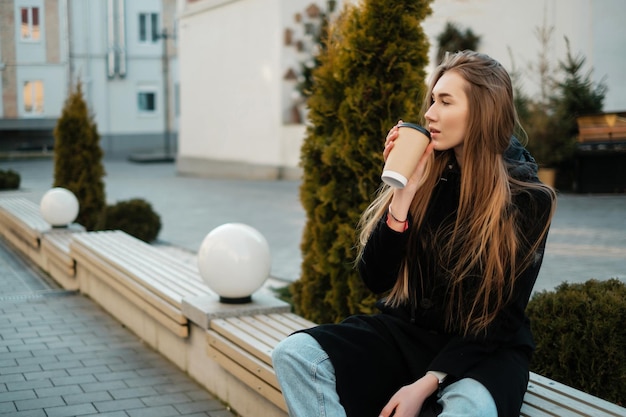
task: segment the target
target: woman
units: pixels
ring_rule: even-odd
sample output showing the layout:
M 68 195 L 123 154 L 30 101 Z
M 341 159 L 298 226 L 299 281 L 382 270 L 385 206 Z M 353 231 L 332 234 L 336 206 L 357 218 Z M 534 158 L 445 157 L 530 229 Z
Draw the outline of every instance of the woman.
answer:
M 555 206 L 555 193 L 536 178 L 536 163 L 512 135 L 517 121 L 510 77 L 500 64 L 488 56 L 466 50 L 450 56 L 435 70 L 424 107 L 424 118 L 433 139 L 404 189 L 384 188 L 362 217 L 358 266 L 363 281 L 374 292 L 387 294 L 378 304 L 381 314 L 352 316 L 338 324 L 325 324 L 294 334 L 279 344 L 273 354 L 274 364 L 291 416 L 416 417 L 421 411 L 441 412 L 440 416 L 518 416 L 527 385 L 530 355 L 534 347 L 528 319 L 524 312 L 540 267 L 548 228 Z M 397 126 L 391 129 L 385 141 L 384 158 L 391 152 L 398 134 Z

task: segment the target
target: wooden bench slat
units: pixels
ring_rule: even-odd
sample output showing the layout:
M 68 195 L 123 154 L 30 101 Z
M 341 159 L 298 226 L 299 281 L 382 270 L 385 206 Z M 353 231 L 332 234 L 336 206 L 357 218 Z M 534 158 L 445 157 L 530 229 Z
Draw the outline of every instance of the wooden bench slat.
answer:
M 262 323 L 268 334 L 273 336 L 276 341 L 279 341 L 297 331 L 308 328 L 313 327 L 315 324 L 292 313 L 274 313 L 270 314 L 265 314 L 255 315 L 254 318 Z M 239 317 L 243 320 L 247 319 L 244 317 Z
M 225 369 L 242 382 L 251 388 L 286 412 L 287 408 L 281 391 L 278 390 L 260 379 L 243 367 L 218 351 L 213 351 L 211 354 L 214 360 L 220 364 Z
M 39 205 L 22 197 L 9 197 L 0 200 L 0 207 L 29 228 L 38 232 L 42 232 L 51 229 L 51 227 L 43 218 L 41 214 Z
M 281 336 L 282 339 L 294 332 L 293 328 L 286 325 L 280 320 L 273 318 L 266 314 L 260 314 L 254 316 L 255 319 L 263 323 L 274 331 L 276 332 L 276 334 Z
M 272 330 L 263 325 L 261 321 L 256 320 L 257 326 L 251 324 L 246 322 L 243 317 L 233 317 L 225 319 L 229 324 L 236 327 L 241 331 L 248 334 L 257 341 L 258 345 L 261 349 L 260 354 L 264 355 L 268 355 L 276 344 L 283 338 L 279 336 L 278 338 L 271 336 Z M 263 347 L 270 346 L 270 350 L 268 351 Z
M 126 247 L 131 247 L 138 252 L 142 254 L 142 257 L 136 260 L 143 266 L 152 271 L 161 272 L 167 271 L 169 273 L 183 272 L 180 276 L 181 280 L 192 285 L 198 285 L 203 286 L 204 284 L 199 275 L 198 269 L 185 262 L 180 261 L 172 255 L 166 254 L 156 248 L 126 234 L 118 231 L 119 232 L 103 234 L 101 241 L 109 245 L 108 250 L 117 251 L 124 259 L 126 254 L 124 251 L 119 251 L 121 242 L 123 242 L 122 249 Z M 164 260 L 168 262 L 161 262 Z
M 178 320 L 174 319 L 168 314 L 154 307 L 154 305 L 148 302 L 142 297 L 138 295 L 123 284 L 113 279 L 106 279 L 106 273 L 103 273 L 97 277 L 109 286 L 119 294 L 135 305 L 136 307 L 145 312 L 173 333 L 180 337 L 185 338 L 189 336 L 188 322 L 184 316 Z M 80 262 L 92 268 L 98 268 L 98 265 L 93 264 L 87 259 L 81 259 Z
M 34 203 L 21 197 L 15 198 L 6 198 L 0 199 L 0 226 L 13 236 L 5 236 L 9 238 L 17 239 L 24 242 L 34 248 L 39 248 L 41 234 L 45 231 L 50 230 L 51 226 L 44 220 L 39 211 L 39 207 Z
M 184 297 L 189 297 L 212 294 L 211 290 L 202 281 L 198 273 L 190 269 L 186 269 L 183 263 L 142 242 L 134 242 L 125 238 L 123 233 L 99 233 L 95 235 L 82 236 L 74 242 L 94 251 L 96 256 L 100 256 L 108 262 L 115 264 L 117 268 L 126 273 L 132 278 L 142 283 L 146 283 L 154 288 L 155 292 L 180 308 Z M 128 248 L 138 248 L 136 253 Z M 122 240 L 116 242 L 116 237 Z M 142 248 L 139 244 L 146 246 Z
M 558 394 L 551 398 L 541 395 L 537 395 L 537 393 L 527 391 L 527 392 L 524 398 L 524 404 L 527 404 L 538 410 L 549 415 L 553 415 L 561 417 L 570 416 L 574 416 L 579 417 L 591 414 L 580 413 L 560 401 L 564 399 Z M 592 414 L 595 417 L 601 417 L 598 415 Z
M 304 319 L 292 313 L 284 313 L 282 314 L 278 313 L 270 314 L 267 316 L 279 322 L 285 326 L 290 329 L 289 335 L 295 331 L 304 329 L 309 328 L 316 325 L 311 322 Z
M 279 330 L 278 330 L 265 320 L 256 318 L 252 316 L 243 316 L 238 318 L 244 323 L 250 326 L 247 330 L 251 332 L 258 332 L 262 334 L 268 338 L 267 340 L 274 344 L 278 343 L 281 340 L 286 337 L 285 333 Z
M 144 285 L 148 285 L 158 294 L 181 309 L 183 297 L 190 296 L 207 295 L 212 293 L 208 287 L 199 281 L 192 288 L 185 288 L 184 282 L 179 278 L 183 275 L 177 273 L 165 274 L 157 269 L 160 262 L 152 262 L 149 268 L 142 266 L 142 253 L 136 253 L 129 250 L 123 251 L 124 245 L 119 243 L 113 247 L 102 247 L 101 242 L 96 241 L 105 239 L 96 239 L 92 236 L 86 237 L 82 236 L 74 240 L 73 245 L 83 247 L 85 251 L 90 251 L 105 262 L 115 265 L 116 269 L 125 274 L 130 278 Z M 166 260 L 170 263 L 175 263 L 178 261 Z M 110 236 L 102 235 L 102 237 L 109 238 Z
M 520 411 L 520 417 L 572 417 L 570 416 L 563 416 L 558 414 L 548 413 L 543 410 L 536 408 L 531 404 L 524 402 Z
M 170 302 L 180 304 L 185 293 L 182 286 L 172 286 L 171 281 L 161 278 L 164 274 L 163 268 L 159 271 L 146 260 L 147 250 L 132 251 L 134 244 L 124 240 L 124 234 L 102 233 L 95 236 L 90 236 L 83 240 L 82 244 L 96 252 L 96 255 L 104 258 L 111 263 L 117 264 L 118 268 L 129 274 L 132 278 L 141 281 L 151 280 L 157 291 L 162 291 L 162 296 L 168 298 Z M 115 241 L 118 236 L 120 238 L 118 242 Z M 153 261 L 153 265 L 158 263 Z
M 625 409 L 612 403 L 571 387 L 544 377 L 535 373 L 531 373 L 528 390 L 530 400 L 534 398 L 541 398 L 546 401 L 554 403 L 561 407 L 571 410 L 575 416 L 582 415 L 587 415 L 597 417 L 625 417 Z
M 90 256 L 89 252 L 84 252 L 76 246 L 72 246 L 72 253 L 77 262 L 87 264 L 93 271 L 99 271 L 99 278 L 105 281 L 124 296 L 141 306 L 142 310 L 150 314 L 157 312 L 182 325 L 188 322 L 187 318 L 183 315 L 179 309 L 159 297 L 157 297 L 145 287 L 131 280 L 124 279 L 115 268 L 97 258 Z
M 228 340 L 214 331 L 209 331 L 207 334 L 208 346 L 208 351 L 211 356 L 217 351 L 251 372 L 275 388 L 280 389 L 275 373 L 272 366 L 260 360 L 245 350 L 238 346 L 233 344 Z
M 260 340 L 254 335 L 240 329 L 238 326 L 234 325 L 226 319 L 215 319 L 210 322 L 210 328 L 219 334 L 230 340 L 234 343 L 269 365 L 271 365 L 271 355 L 274 345 L 271 343 L 267 344 Z

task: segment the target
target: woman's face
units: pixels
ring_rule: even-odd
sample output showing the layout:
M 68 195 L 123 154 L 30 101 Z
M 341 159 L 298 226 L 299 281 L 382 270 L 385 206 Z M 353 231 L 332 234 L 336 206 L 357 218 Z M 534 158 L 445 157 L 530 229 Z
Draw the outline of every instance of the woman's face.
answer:
M 468 125 L 469 105 L 467 96 L 465 92 L 466 82 L 460 75 L 453 71 L 444 73 L 436 83 L 432 91 L 432 103 L 425 116 L 435 149 L 441 151 L 450 149 L 454 149 L 458 163 L 462 163 L 463 145 Z

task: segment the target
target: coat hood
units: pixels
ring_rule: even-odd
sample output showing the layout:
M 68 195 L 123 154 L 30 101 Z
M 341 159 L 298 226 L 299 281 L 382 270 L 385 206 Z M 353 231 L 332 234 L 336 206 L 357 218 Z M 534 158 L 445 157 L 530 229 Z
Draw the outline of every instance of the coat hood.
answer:
M 510 142 L 509 147 L 505 150 L 504 155 L 505 162 L 507 163 L 509 174 L 512 177 L 519 180 L 528 181 L 536 181 L 538 180 L 537 176 L 538 166 L 535 160 L 529 152 L 519 141 L 515 136 L 512 136 Z

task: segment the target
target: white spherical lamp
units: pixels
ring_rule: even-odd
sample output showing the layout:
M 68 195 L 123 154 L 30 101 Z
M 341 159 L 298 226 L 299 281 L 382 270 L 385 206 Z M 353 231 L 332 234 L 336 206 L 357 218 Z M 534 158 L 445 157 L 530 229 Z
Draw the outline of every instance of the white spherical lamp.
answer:
M 74 222 L 78 215 L 79 211 L 79 203 L 75 195 L 70 191 L 64 188 L 56 187 L 47 191 L 43 196 L 40 203 L 40 211 L 45 221 L 54 227 L 65 227 Z
M 263 235 L 253 227 L 239 223 L 227 223 L 214 229 L 204 238 L 198 253 L 198 263 L 200 275 L 209 287 L 219 295 L 221 302 L 235 304 L 251 302 L 251 295 L 263 285 L 269 275 L 271 263 L 269 246 Z

